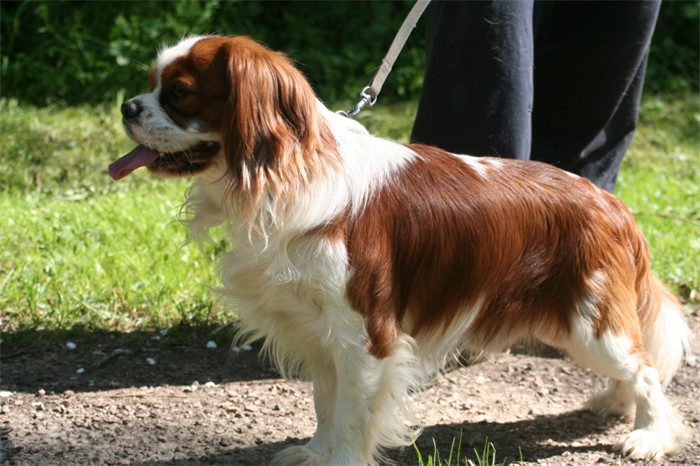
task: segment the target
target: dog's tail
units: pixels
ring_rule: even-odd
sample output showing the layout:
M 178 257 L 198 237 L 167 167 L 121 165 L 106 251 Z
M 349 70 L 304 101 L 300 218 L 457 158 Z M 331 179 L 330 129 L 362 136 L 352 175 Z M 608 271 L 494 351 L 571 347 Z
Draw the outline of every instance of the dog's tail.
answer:
M 691 332 L 684 317 L 681 302 L 649 271 L 643 279 L 638 313 L 642 328 L 645 349 L 654 356 L 661 384 L 665 387 L 669 384 L 674 375 L 690 352 L 691 338 Z

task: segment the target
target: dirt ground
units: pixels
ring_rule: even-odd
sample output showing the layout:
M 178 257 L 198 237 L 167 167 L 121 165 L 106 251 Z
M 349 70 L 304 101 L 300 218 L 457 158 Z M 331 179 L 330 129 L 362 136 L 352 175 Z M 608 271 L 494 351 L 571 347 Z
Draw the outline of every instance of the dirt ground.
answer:
M 10 465 L 123 465 L 194 465 L 217 464 L 254 465 L 268 463 L 274 453 L 287 446 L 304 443 L 313 433 L 315 427 L 310 382 L 284 382 L 270 365 L 257 356 L 257 347 L 230 351 L 219 334 L 217 348 L 207 347 L 212 335 L 195 333 L 185 340 L 160 332 L 149 334 L 86 335 L 67 341 L 2 350 L 0 359 L 0 463 Z M 515 352 L 494 356 L 477 364 L 451 371 L 414 397 L 418 418 L 427 426 L 417 443 L 424 457 L 433 452 L 434 440 L 443 458 L 447 458 L 453 438 L 462 436 L 462 453 L 474 458 L 473 449 L 481 451 L 487 440 L 495 446 L 497 461 L 554 465 L 629 464 L 610 450 L 613 442 L 631 427 L 629 421 L 600 420 L 580 408 L 588 397 L 602 389 L 605 382 L 564 358 L 535 356 Z M 692 440 L 678 456 L 658 464 L 700 465 L 700 364 L 693 359 L 679 373 L 667 392 L 692 430 Z M 390 451 L 388 456 L 401 465 L 419 464 L 414 448 Z M 700 319 L 696 315 L 691 322 L 696 334 L 694 353 L 698 354 Z

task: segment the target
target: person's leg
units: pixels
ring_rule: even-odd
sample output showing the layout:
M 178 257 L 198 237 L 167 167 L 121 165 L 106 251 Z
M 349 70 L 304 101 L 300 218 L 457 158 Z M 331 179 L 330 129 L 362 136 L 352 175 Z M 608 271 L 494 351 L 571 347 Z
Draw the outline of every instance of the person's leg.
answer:
M 650 41 L 658 14 L 660 0 L 651 1 L 617 2 L 606 1 L 574 2 L 544 2 L 535 29 L 534 105 L 532 123 L 532 142 L 531 159 L 550 163 L 587 178 L 607 190 L 613 190 L 622 159 L 630 143 L 636 127 Z
M 463 2 L 433 2 L 428 9 L 428 51 L 425 78 L 412 135 L 412 141 L 434 145 L 453 152 L 475 155 L 488 155 L 527 159 L 530 153 L 531 117 L 533 93 L 532 72 L 533 54 L 532 31 L 533 1 L 467 1 Z

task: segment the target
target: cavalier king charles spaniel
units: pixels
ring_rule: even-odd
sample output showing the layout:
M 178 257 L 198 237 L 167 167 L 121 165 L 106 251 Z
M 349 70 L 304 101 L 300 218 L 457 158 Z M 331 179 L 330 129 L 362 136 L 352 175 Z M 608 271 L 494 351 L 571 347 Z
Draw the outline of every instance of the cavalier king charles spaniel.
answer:
M 452 154 L 426 145 L 405 145 L 371 136 L 360 123 L 326 109 L 304 77 L 282 53 L 272 51 L 247 37 L 191 37 L 160 51 L 150 74 L 151 91 L 128 100 L 121 107 L 125 131 L 139 146 L 110 166 L 110 175 L 117 180 L 142 166 L 163 177 L 197 176 L 185 205 L 192 237 L 204 240 L 208 228 L 225 223 L 233 248 L 219 259 L 223 295 L 235 305 L 246 341 L 258 340 L 284 375 L 307 375 L 313 382 L 317 430 L 306 445 L 288 447 L 274 457 L 277 464 L 373 464 L 381 459 L 381 449 L 409 445 L 419 432 L 410 420 L 409 394 L 459 351 L 501 351 L 522 340 L 537 341 L 565 351 L 576 362 L 610 379 L 608 389 L 590 400 L 587 408 L 601 415 L 634 415 L 634 429 L 620 440 L 616 449 L 630 458 L 655 459 L 678 451 L 684 436 L 684 424 L 663 393 L 689 349 L 690 332 L 677 299 L 651 274 L 648 247 L 629 210 L 617 198 L 582 178 L 543 163 Z

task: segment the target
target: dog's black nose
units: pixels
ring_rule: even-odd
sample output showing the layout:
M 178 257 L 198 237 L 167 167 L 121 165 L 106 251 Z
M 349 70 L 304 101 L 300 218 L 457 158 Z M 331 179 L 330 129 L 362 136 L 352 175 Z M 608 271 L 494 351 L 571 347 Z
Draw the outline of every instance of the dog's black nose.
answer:
M 127 120 L 132 119 L 139 115 L 143 110 L 143 105 L 138 99 L 132 99 L 125 102 L 121 105 L 121 112 L 124 119 Z

